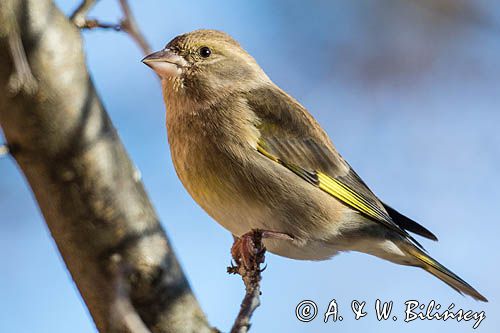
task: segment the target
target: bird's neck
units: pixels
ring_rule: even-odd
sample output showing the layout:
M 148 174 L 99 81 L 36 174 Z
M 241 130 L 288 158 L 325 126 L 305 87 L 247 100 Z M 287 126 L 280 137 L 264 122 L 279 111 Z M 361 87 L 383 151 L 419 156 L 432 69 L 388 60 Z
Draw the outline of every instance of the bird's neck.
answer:
M 184 146 L 192 144 L 197 145 L 201 144 L 206 145 L 221 145 L 225 146 L 229 145 L 250 146 L 256 147 L 257 142 L 259 135 L 256 124 L 258 123 L 257 117 L 249 108 L 246 100 L 229 94 L 225 99 L 214 99 L 208 102 L 202 103 L 191 100 L 181 93 L 176 93 L 168 88 L 164 91 L 164 95 L 167 111 L 166 117 L 169 142 L 171 146 L 176 145 Z

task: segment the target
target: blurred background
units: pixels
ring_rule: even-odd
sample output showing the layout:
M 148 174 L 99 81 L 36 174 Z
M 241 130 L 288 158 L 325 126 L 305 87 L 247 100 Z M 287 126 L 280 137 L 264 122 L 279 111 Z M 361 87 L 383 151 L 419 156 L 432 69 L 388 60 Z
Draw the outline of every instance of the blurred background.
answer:
M 256 59 L 273 80 L 307 107 L 331 136 L 339 150 L 377 195 L 402 212 L 422 223 L 438 236 L 439 242 L 421 241 L 432 255 L 482 292 L 491 301 L 485 305 L 463 297 L 430 275 L 418 269 L 399 266 L 365 255 L 353 253 L 343 254 L 324 262 L 300 262 L 269 255 L 262 283 L 262 304 L 253 318 L 252 332 L 420 332 L 471 332 L 473 322 L 439 321 L 403 322 L 405 300 L 416 299 L 423 303 L 434 300 L 446 308 L 452 303 L 458 308 L 486 311 L 486 318 L 477 331 L 495 332 L 500 325 L 499 252 L 497 248 L 500 226 L 497 209 L 500 205 L 500 2 L 491 0 L 421 0 L 251 1 L 150 0 L 131 2 L 137 21 L 156 51 L 176 35 L 199 28 L 221 29 L 233 35 Z M 195 292 L 212 325 L 226 332 L 236 316 L 244 290 L 240 279 L 226 274 L 232 237 L 193 202 L 176 177 L 170 158 L 166 137 L 164 108 L 159 83 L 151 70 L 139 62 L 143 55 L 126 34 L 98 30 L 84 33 L 88 65 L 100 95 L 132 158 L 141 171 L 146 188 L 170 237 Z M 0 332 L 96 332 L 95 327 L 59 255 L 25 181 L 11 158 L 2 158 L 0 162 Z M 315 300 L 321 312 L 313 322 L 303 323 L 295 319 L 295 307 L 303 299 Z M 115 0 L 99 1 L 91 16 L 114 23 L 122 16 Z M 374 313 L 375 299 L 395 301 L 393 313 L 400 319 L 378 322 Z M 323 323 L 322 315 L 332 299 L 336 299 L 344 321 Z M 355 322 L 349 305 L 353 299 L 367 302 L 365 318 Z M 56 3 L 68 15 L 76 7 L 78 0 L 60 0 Z

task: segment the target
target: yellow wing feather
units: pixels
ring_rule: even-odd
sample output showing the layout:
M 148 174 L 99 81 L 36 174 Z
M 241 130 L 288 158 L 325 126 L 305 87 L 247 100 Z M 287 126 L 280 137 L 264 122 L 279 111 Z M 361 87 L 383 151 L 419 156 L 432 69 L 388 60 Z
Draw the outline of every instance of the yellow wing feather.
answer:
M 323 172 L 315 170 L 306 170 L 302 167 L 281 159 L 268 151 L 265 147 L 265 142 L 260 141 L 257 147 L 259 152 L 271 160 L 282 165 L 303 179 L 314 185 L 355 210 L 395 231 L 406 238 L 414 242 L 414 244 L 423 249 L 421 245 L 404 230 L 394 223 L 387 213 L 368 200 L 361 194 L 357 192 L 339 179 L 330 176 Z
M 367 201 L 363 199 L 360 195 L 344 184 L 338 180 L 320 172 L 317 172 L 318 180 L 318 187 L 324 191 L 330 194 L 343 202 L 365 214 L 377 220 L 384 219 L 386 218 L 384 216 L 371 207 Z

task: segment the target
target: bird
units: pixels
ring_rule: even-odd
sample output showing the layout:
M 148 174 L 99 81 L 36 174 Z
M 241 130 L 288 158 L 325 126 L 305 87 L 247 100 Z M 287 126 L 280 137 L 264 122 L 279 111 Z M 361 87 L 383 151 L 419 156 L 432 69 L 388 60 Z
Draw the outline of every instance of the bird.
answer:
M 436 241 L 436 236 L 423 226 L 400 213 L 379 199 L 338 152 L 329 137 L 312 115 L 295 99 L 275 84 L 253 58 L 236 40 L 223 31 L 200 29 L 174 37 L 164 48 L 145 57 L 142 61 L 161 77 L 163 98 L 166 106 L 166 126 L 172 161 L 178 177 L 189 194 L 212 218 L 239 239 L 253 230 L 268 230 L 271 235 L 284 235 L 264 239 L 265 248 L 276 255 L 301 260 L 326 260 L 342 252 L 355 251 L 372 255 L 397 264 L 421 268 L 438 278 L 460 293 L 486 303 L 486 298 L 464 280 L 431 257 L 411 233 Z

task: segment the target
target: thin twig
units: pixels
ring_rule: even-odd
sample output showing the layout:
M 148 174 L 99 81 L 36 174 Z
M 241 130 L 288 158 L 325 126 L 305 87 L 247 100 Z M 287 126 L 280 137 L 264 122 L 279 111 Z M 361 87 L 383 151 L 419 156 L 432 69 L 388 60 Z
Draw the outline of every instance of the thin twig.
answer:
M 136 22 L 131 9 L 127 0 L 120 0 L 120 4 L 124 17 L 122 20 L 120 25 L 123 31 L 128 33 L 131 37 L 139 46 L 144 54 L 146 55 L 151 53 L 151 48 L 149 44 L 140 30 Z
M 240 310 L 231 330 L 231 333 L 246 333 L 251 328 L 250 319 L 256 309 L 260 304 L 260 289 L 261 273 L 260 264 L 264 262 L 265 247 L 262 242 L 262 231 L 258 230 L 252 230 L 251 232 L 243 236 L 240 240 L 236 240 L 232 250 L 233 257 L 237 265 L 228 268 L 228 272 L 232 274 L 240 274 L 245 285 L 246 292 L 241 304 Z M 245 251 L 249 250 L 251 252 L 250 261 L 235 254 L 237 251 Z M 242 238 L 247 237 L 246 240 Z M 242 248 L 237 249 L 238 246 Z
M 264 263 L 266 250 L 262 242 L 263 238 L 287 241 L 292 241 L 295 239 L 290 235 L 285 233 L 269 230 L 253 229 L 240 237 L 235 237 L 234 243 L 231 249 L 231 253 L 236 266 L 233 265 L 227 268 L 228 273 L 241 275 L 246 291 L 245 296 L 241 303 L 240 310 L 231 330 L 231 333 L 247 333 L 251 326 L 250 321 L 251 317 L 256 309 L 260 304 L 260 288 L 261 274 L 265 269 L 261 269 L 260 265 Z
M 95 4 L 97 0 L 84 0 L 71 16 L 71 20 L 78 28 L 91 30 L 99 28 L 104 29 L 109 29 L 117 31 L 122 31 L 128 34 L 137 43 L 144 55 L 151 54 L 151 47 L 140 30 L 136 22 L 129 4 L 127 0 L 119 0 L 119 1 L 123 16 L 119 23 L 114 24 L 110 23 L 102 22 L 96 19 L 91 19 L 87 17 L 88 13 Z
M 242 301 L 240 310 L 231 330 L 231 333 L 245 333 L 249 330 L 251 325 L 250 320 L 253 313 L 260 304 L 260 288 L 259 283 L 252 283 L 249 278 L 242 277 L 245 284 L 246 291 L 244 299 Z M 259 274 L 259 280 L 260 278 L 260 272 Z
M 87 29 L 89 30 L 98 28 L 103 29 L 111 29 L 117 31 L 121 31 L 122 29 L 121 25 L 120 24 L 108 23 L 99 21 L 96 19 L 85 19 L 85 21 L 78 27 L 81 29 Z
M 85 0 L 80 3 L 80 4 L 75 10 L 71 16 L 70 15 L 70 20 L 79 28 L 84 28 L 86 20 L 87 20 L 87 16 L 89 12 L 98 0 Z

